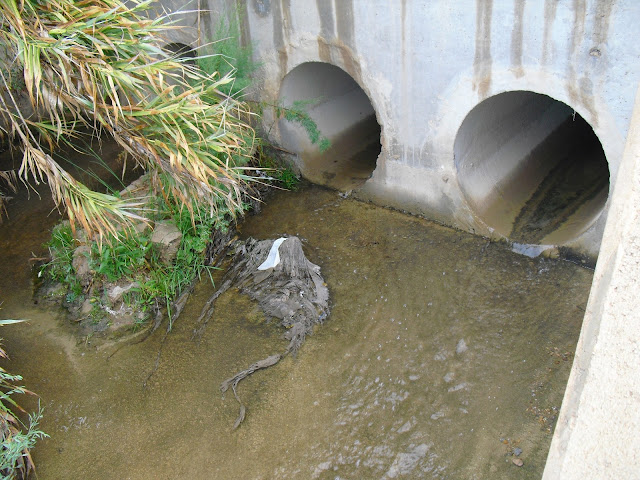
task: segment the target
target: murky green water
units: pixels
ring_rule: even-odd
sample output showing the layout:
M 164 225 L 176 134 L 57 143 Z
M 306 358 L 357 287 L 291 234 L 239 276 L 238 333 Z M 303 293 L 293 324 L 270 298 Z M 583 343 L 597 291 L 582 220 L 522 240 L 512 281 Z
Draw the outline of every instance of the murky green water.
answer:
M 266 238 L 288 234 L 303 237 L 310 260 L 320 265 L 332 295 L 332 312 L 327 322 L 308 338 L 297 358 L 287 358 L 276 367 L 259 372 L 241 383 L 238 391 L 248 409 L 247 421 L 236 431 L 231 430 L 238 408 L 231 394 L 223 399 L 218 389 L 221 381 L 257 360 L 286 348 L 278 327 L 264 323 L 254 304 L 232 291 L 219 298 L 215 315 L 199 343 L 190 339 L 200 309 L 214 289 L 201 284 L 163 346 L 158 368 L 144 390 L 143 383 L 154 365 L 164 332 L 159 331 L 146 341 L 120 349 L 114 356 L 112 347 L 97 349 L 90 339 L 75 340 L 73 329 L 52 312 L 31 303 L 27 257 L 38 252 L 53 221 L 35 199 L 24 210 L 12 205 L 11 218 L 0 230 L 3 258 L 0 281 L 4 317 L 29 317 L 30 325 L 6 327 L 2 332 L 12 360 L 8 368 L 25 376 L 25 386 L 39 393 L 46 413 L 42 426 L 52 437 L 39 443 L 33 454 L 40 479 L 199 479 L 540 478 L 550 443 L 551 418 L 560 405 L 578 335 L 592 275 L 574 264 L 522 257 L 497 244 L 395 212 L 340 197 L 334 192 L 311 186 L 299 192 L 274 194 L 259 216 L 249 217 L 240 234 Z M 520 447 L 523 467 L 514 466 L 510 451 Z

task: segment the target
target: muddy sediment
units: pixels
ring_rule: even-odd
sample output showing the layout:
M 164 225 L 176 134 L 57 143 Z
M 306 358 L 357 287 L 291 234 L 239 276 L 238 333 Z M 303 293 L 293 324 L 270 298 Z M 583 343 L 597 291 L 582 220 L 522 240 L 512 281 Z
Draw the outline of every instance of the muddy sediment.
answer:
M 593 273 L 568 262 L 523 257 L 501 245 L 416 218 L 340 197 L 336 192 L 308 186 L 297 193 L 280 192 L 271 197 L 258 216 L 249 217 L 240 228 L 241 237 L 268 238 L 291 235 L 301 237 L 307 259 L 320 266 L 331 293 L 331 316 L 307 338 L 296 358 L 287 357 L 275 368 L 257 372 L 237 386 L 243 402 L 253 412 L 237 430 L 231 430 L 238 408 L 232 395 L 220 396 L 220 383 L 256 359 L 287 348 L 279 326 L 268 322 L 255 302 L 231 289 L 216 300 L 216 311 L 198 343 L 191 338 L 198 316 L 214 289 L 207 281 L 198 285 L 165 343 L 161 360 L 147 388 L 142 386 L 156 358 L 162 332 L 109 358 L 109 350 L 95 348 L 90 338 L 78 338 L 57 312 L 32 304 L 28 258 L 45 241 L 49 209 L 28 201 L 26 208 L 10 204 L 11 216 L 0 231 L 2 249 L 14 253 L 0 266 L 4 316 L 29 318 L 29 325 L 7 327 L 2 331 L 11 360 L 8 370 L 24 375 L 26 387 L 39 393 L 46 414 L 41 427 L 52 437 L 39 443 L 33 453 L 40 478 L 336 479 L 381 478 L 540 478 L 571 365 Z

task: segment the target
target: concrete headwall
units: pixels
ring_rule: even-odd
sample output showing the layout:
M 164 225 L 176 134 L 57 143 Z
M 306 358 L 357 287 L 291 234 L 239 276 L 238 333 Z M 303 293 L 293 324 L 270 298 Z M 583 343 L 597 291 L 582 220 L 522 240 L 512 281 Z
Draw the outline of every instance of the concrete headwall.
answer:
M 562 246 L 592 259 L 596 258 L 628 126 L 636 86 L 640 78 L 640 44 L 633 35 L 640 15 L 640 2 L 629 0 L 526 1 L 522 0 L 431 1 L 335 0 L 298 1 L 282 0 L 249 0 L 237 3 L 230 0 L 202 0 L 198 3 L 162 0 L 169 10 L 204 9 L 200 16 L 187 14 L 179 17 L 186 30 L 168 33 L 172 39 L 195 46 L 213 39 L 220 18 L 240 19 L 242 43 L 253 45 L 255 60 L 260 66 L 253 94 L 272 104 L 282 104 L 308 96 L 319 100 L 309 113 L 339 145 L 322 157 L 310 147 L 303 130 L 277 119 L 268 108 L 263 119 L 273 141 L 300 155 L 294 162 L 311 180 L 347 189 L 349 181 L 339 182 L 336 177 L 353 175 L 358 197 L 396 207 L 478 234 L 524 243 Z M 381 149 L 363 149 L 375 159 L 363 168 L 322 171 L 318 164 L 352 153 L 359 141 L 369 142 L 376 129 L 358 131 L 356 141 L 344 142 L 360 119 L 361 105 L 369 101 L 367 116 L 378 121 Z M 343 99 L 336 92 L 345 86 L 345 74 L 359 88 Z M 503 146 L 489 151 L 474 149 L 484 143 Z M 594 145 L 586 151 L 583 144 Z
M 611 181 L 599 206 L 581 218 L 581 225 L 568 234 L 529 243 L 554 243 L 596 257 L 608 208 L 607 192 L 613 185 L 622 152 L 637 82 L 640 78 L 640 42 L 633 40 L 636 21 L 640 18 L 640 2 L 625 0 L 559 2 L 555 0 L 528 2 L 523 0 L 402 2 L 351 0 L 324 0 L 297 2 L 282 0 L 252 0 L 243 3 L 243 34 L 254 46 L 254 57 L 261 65 L 258 83 L 261 98 L 276 103 L 281 99 L 281 90 L 288 74 L 306 62 L 321 62 L 339 67 L 352 77 L 369 99 L 381 129 L 381 151 L 371 178 L 356 192 L 360 197 L 420 214 L 472 232 L 495 237 L 509 236 L 509 229 L 497 227 L 484 214 L 474 193 L 465 192 L 462 184 L 473 183 L 464 177 L 466 168 L 455 165 L 455 139 L 466 116 L 483 101 L 504 92 L 521 91 L 546 95 L 562 104 L 552 107 L 582 116 L 597 137 L 606 158 Z M 265 119 L 275 140 L 291 144 L 287 129 L 267 112 Z M 489 189 L 501 178 L 489 176 L 482 188 Z M 544 125 L 554 113 L 548 112 L 538 119 L 538 125 Z M 531 107 L 513 104 L 502 108 L 528 111 Z M 533 147 L 525 142 L 515 147 L 522 151 Z M 471 128 L 462 135 L 478 135 Z M 510 161 L 494 159 L 506 165 Z

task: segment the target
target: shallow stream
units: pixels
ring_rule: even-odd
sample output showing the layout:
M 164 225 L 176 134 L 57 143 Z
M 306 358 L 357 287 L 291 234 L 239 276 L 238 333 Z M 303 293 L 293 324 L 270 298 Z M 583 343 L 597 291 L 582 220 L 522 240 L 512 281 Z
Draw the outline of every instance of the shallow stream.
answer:
M 249 411 L 240 429 L 232 430 L 238 406 L 230 393 L 223 398 L 219 390 L 220 382 L 265 356 L 283 351 L 287 343 L 277 325 L 266 323 L 254 304 L 236 291 L 219 297 L 215 314 L 199 343 L 191 339 L 195 321 L 214 287 L 202 282 L 164 343 L 161 329 L 144 342 L 119 348 L 95 345 L 91 338 L 78 338 L 59 312 L 32 304 L 28 258 L 41 255 L 55 216 L 47 199 L 18 200 L 9 207 L 10 217 L 0 229 L 2 318 L 29 318 L 29 324 L 6 327 L 1 332 L 12 361 L 1 364 L 10 371 L 24 375 L 24 385 L 39 394 L 45 416 L 41 426 L 52 437 L 40 442 L 33 452 L 39 479 L 376 479 L 397 478 L 538 479 L 542 475 L 553 427 L 570 369 L 593 273 L 568 262 L 523 257 L 498 244 L 406 215 L 339 196 L 337 192 L 310 185 L 295 193 L 279 192 L 270 197 L 260 215 L 247 217 L 240 234 L 262 239 L 295 234 L 304 240 L 308 258 L 320 266 L 331 293 L 332 311 L 326 322 L 309 337 L 297 356 L 241 381 L 238 391 Z M 158 368 L 144 387 L 161 347 Z M 515 450 L 524 466 L 513 464 Z M 23 399 L 22 404 L 33 407 L 34 399 Z

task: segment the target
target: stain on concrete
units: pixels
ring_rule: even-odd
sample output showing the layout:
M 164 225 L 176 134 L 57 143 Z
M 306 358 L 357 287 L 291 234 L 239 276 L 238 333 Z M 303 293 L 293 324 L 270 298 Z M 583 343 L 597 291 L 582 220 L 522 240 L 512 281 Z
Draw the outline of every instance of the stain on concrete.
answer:
M 413 63 L 411 58 L 412 44 L 412 35 L 410 19 L 406 0 L 402 0 L 400 16 L 401 20 L 401 80 L 401 98 L 403 111 L 407 113 L 402 117 L 403 133 L 408 138 L 413 138 L 414 126 L 413 110 L 411 106 L 414 100 L 411 94 L 411 90 L 410 86 L 412 83 Z M 408 164 L 415 165 L 415 156 L 406 146 L 403 149 L 403 155 Z
M 317 6 L 320 23 L 322 37 L 329 40 L 335 37 L 335 20 L 333 8 L 333 4 L 331 1 L 323 0 L 316 0 L 316 4 Z
M 550 57 L 553 53 L 553 44 L 552 35 L 553 25 L 555 21 L 558 2 L 557 0 L 545 0 L 544 17 L 543 46 L 541 57 L 541 63 L 543 66 L 548 64 L 550 60 Z
M 354 13 L 352 0 L 341 0 L 334 2 L 330 0 L 316 0 L 320 24 L 320 34 L 317 39 L 318 45 L 318 53 L 320 60 L 343 67 L 355 80 L 361 80 L 361 72 L 360 65 L 356 60 L 353 52 L 354 44 Z
M 522 65 L 523 43 L 523 26 L 524 14 L 525 0 L 514 0 L 514 24 L 512 30 L 510 60 L 511 60 L 512 70 L 517 78 L 523 77 L 524 73 Z
M 357 81 L 360 82 L 362 77 L 360 65 L 354 57 L 352 50 L 346 45 L 339 40 L 336 45 L 340 53 L 345 70 Z
M 288 45 L 291 34 L 292 28 L 291 5 L 291 0 L 281 0 L 282 7 L 281 9 L 282 19 L 282 23 L 284 35 L 283 35 L 286 40 Z
M 318 52 L 320 60 L 333 65 L 335 64 L 340 66 L 356 80 L 361 80 L 361 69 L 359 64 L 354 58 L 353 51 L 338 38 L 334 38 L 330 43 L 324 37 L 317 37 L 318 47 Z
M 279 0 L 273 3 L 273 33 L 274 47 L 278 53 L 281 78 L 288 72 L 288 50 L 291 27 L 290 0 Z
M 406 31 L 405 30 L 405 26 L 406 16 L 407 9 L 406 0 L 401 0 L 401 12 L 402 28 L 402 32 Z
M 595 8 L 595 13 L 592 39 L 593 37 L 593 48 L 598 48 L 601 53 L 603 49 L 603 46 L 607 40 L 611 14 L 616 3 L 616 0 L 597 0 Z
M 407 58 L 407 51 L 406 47 L 407 33 L 408 35 L 406 24 L 407 11 L 406 0 L 401 0 L 401 43 L 402 41 L 401 50 L 401 55 L 403 66 L 403 70 L 405 69 Z
M 343 43 L 352 49 L 355 47 L 354 28 L 354 21 L 353 0 L 340 0 L 336 2 L 336 17 L 337 35 Z
M 328 63 L 332 63 L 331 58 L 331 47 L 325 38 L 320 35 L 317 39 L 318 45 L 318 54 L 321 61 Z
M 491 29 L 493 0 L 476 0 L 476 24 L 475 45 L 474 68 L 474 80 L 473 85 L 481 99 L 487 96 L 491 83 L 492 66 L 491 47 Z
M 590 78 L 586 76 L 581 77 L 578 83 L 582 97 L 583 102 L 587 100 L 593 96 L 593 84 Z
M 579 48 L 584 36 L 584 31 L 586 11 L 586 0 L 573 0 L 573 23 L 568 52 L 568 79 L 567 87 L 569 98 L 574 105 L 578 104 L 579 100 L 579 95 L 576 80 L 576 65 L 578 61 Z
M 258 16 L 263 17 L 268 16 L 271 12 L 271 0 L 253 0 L 253 7 L 254 11 Z M 246 6 L 245 2 L 239 2 Z
M 244 47 L 249 47 L 251 44 L 251 37 L 250 26 L 248 18 L 248 7 L 246 2 L 239 2 L 237 6 L 237 13 L 239 22 L 240 30 L 240 44 Z
M 582 104 L 591 115 L 590 122 L 594 128 L 598 126 L 598 115 L 593 102 L 594 89 L 593 82 L 590 75 L 601 63 L 597 61 L 605 53 L 611 15 L 616 4 L 616 0 L 597 0 L 594 8 L 589 12 L 589 16 L 593 18 L 592 35 L 592 44 L 588 54 L 591 58 L 595 60 L 587 63 L 588 68 L 578 82 L 578 89 L 577 93 Z
M 335 37 L 335 20 L 334 16 L 333 5 L 331 1 L 321 0 L 316 0 L 316 2 L 320 23 L 320 34 L 318 37 L 318 53 L 321 60 L 328 63 L 332 63 L 331 58 L 331 50 L 330 43 Z
M 587 91 L 582 90 L 584 86 L 590 86 L 591 82 L 588 78 L 588 71 L 579 79 L 577 72 L 584 69 L 585 60 L 582 56 L 582 46 L 585 36 L 585 23 L 587 15 L 587 9 L 586 0 L 573 0 L 573 10 L 574 16 L 571 36 L 568 53 L 567 92 L 571 103 L 574 107 L 578 105 L 584 107 L 589 114 L 587 120 L 594 129 L 598 126 L 598 116 L 593 103 L 592 87 Z

